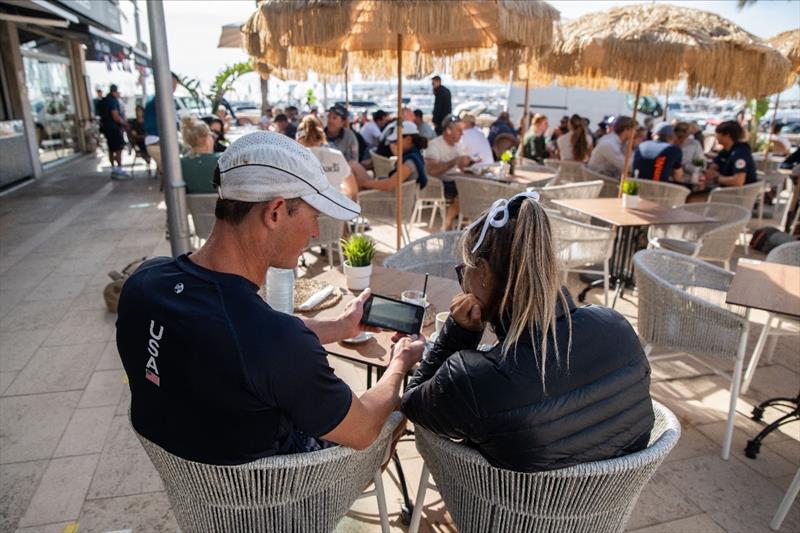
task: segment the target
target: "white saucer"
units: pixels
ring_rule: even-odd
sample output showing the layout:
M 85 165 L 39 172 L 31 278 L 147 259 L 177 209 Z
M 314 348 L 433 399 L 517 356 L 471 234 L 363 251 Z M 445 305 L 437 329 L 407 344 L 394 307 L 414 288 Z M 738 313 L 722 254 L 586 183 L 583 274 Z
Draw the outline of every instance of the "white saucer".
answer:
M 368 341 L 374 337 L 374 334 L 370 332 L 363 332 L 355 337 L 344 339 L 340 342 L 348 344 L 360 344 Z

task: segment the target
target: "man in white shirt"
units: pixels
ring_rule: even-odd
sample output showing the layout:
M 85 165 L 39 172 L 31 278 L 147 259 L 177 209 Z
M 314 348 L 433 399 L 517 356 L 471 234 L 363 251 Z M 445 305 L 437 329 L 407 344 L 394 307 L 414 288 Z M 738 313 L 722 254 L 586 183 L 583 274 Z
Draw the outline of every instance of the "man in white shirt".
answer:
M 363 138 L 367 145 L 367 149 L 370 150 L 376 148 L 380 140 L 382 132 L 386 124 L 390 119 L 388 113 L 382 110 L 379 110 L 372 113 L 372 121 L 366 123 L 360 131 Z
M 491 147 L 487 139 L 481 130 L 476 125 L 476 118 L 470 114 L 466 114 L 461 119 L 463 126 L 463 135 L 460 142 L 463 146 L 466 154 L 469 155 L 473 163 L 492 163 L 494 159 Z
M 442 134 L 431 141 L 424 153 L 427 174 L 442 179 L 447 208 L 445 224 L 445 229 L 449 230 L 459 211 L 459 205 L 456 186 L 453 180 L 453 175 L 459 175 L 461 171 L 472 163 L 460 142 L 463 133 L 461 120 L 452 115 L 448 115 L 442 122 Z
M 598 141 L 597 145 L 593 150 L 587 165 L 589 169 L 611 177 L 618 178 L 622 175 L 624 164 L 624 158 L 623 143 L 630 140 L 633 135 L 635 128 L 635 124 L 630 117 L 622 116 L 617 118 L 614 123 L 612 132 L 604 136 Z

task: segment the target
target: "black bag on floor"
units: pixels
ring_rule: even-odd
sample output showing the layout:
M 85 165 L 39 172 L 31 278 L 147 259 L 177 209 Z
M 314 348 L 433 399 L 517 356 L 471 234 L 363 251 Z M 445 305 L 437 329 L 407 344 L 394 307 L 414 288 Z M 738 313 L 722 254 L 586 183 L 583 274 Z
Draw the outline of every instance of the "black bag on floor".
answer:
M 774 227 L 765 227 L 754 231 L 753 235 L 749 244 L 750 248 L 761 252 L 767 254 L 773 249 L 780 245 L 795 240 L 792 236 Z

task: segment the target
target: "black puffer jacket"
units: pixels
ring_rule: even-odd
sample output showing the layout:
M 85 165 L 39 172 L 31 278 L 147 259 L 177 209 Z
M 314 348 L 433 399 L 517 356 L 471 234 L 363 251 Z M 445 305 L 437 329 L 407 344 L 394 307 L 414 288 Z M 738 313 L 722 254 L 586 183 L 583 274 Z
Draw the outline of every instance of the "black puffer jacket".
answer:
M 646 446 L 655 419 L 649 392 L 650 368 L 637 336 L 630 325 L 618 312 L 598 306 L 576 308 L 567 295 L 572 321 L 572 346 L 568 365 L 556 366 L 551 339 L 545 371 L 546 395 L 543 390 L 530 335 L 526 334 L 504 357 L 499 344 L 487 353 L 475 350 L 482 334 L 463 329 L 450 317 L 436 343 L 411 380 L 402 399 L 402 410 L 413 422 L 441 435 L 464 440 L 479 451 L 496 467 L 525 472 L 550 470 L 613 457 L 640 450 Z M 559 303 L 557 311 L 557 341 L 562 361 L 567 350 L 568 328 L 564 310 Z M 501 340 L 505 333 L 498 331 Z

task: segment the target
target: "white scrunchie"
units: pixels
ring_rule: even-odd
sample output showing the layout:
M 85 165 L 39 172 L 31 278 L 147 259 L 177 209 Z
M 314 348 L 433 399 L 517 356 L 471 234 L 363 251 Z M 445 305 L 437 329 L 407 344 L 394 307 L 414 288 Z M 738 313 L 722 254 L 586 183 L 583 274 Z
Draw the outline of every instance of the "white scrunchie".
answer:
M 538 202 L 540 195 L 536 192 L 529 192 L 525 191 L 517 194 L 509 199 L 497 199 L 491 206 L 488 212 L 484 218 L 482 229 L 478 239 L 470 252 L 475 253 L 482 243 L 490 226 L 494 228 L 501 228 L 505 226 L 509 219 L 508 205 L 516 199 L 520 197 L 528 198 Z M 468 231 L 478 224 L 482 220 L 478 218 L 467 226 L 464 232 Z M 498 220 L 497 215 L 503 215 Z

